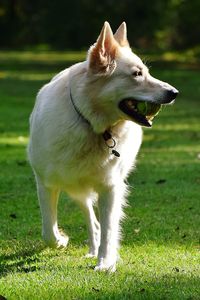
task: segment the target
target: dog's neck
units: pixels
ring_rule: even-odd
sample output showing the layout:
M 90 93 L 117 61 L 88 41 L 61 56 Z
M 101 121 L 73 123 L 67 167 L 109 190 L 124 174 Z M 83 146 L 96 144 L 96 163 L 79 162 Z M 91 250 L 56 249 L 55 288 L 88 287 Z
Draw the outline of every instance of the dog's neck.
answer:
M 74 109 L 79 117 L 79 118 L 83 119 L 81 120 L 83 121 L 91 127 L 92 127 L 90 122 L 88 122 L 90 121 L 86 119 L 80 111 L 79 109 L 76 105 L 73 99 L 72 93 L 71 91 L 71 87 L 70 90 L 70 99 Z
M 119 151 L 118 153 L 115 149 L 114 149 L 116 145 L 116 141 L 115 140 L 112 136 L 111 130 L 109 128 L 102 133 L 103 140 L 104 138 L 105 143 L 108 148 L 112 149 L 112 154 L 116 156 L 116 157 L 120 157 Z M 80 111 L 76 104 L 75 103 L 72 95 L 71 88 L 70 91 L 70 99 L 74 109 L 79 117 L 80 118 L 81 118 L 83 122 L 84 122 L 89 126 L 92 128 L 92 126 L 89 120 L 86 118 L 84 116 Z

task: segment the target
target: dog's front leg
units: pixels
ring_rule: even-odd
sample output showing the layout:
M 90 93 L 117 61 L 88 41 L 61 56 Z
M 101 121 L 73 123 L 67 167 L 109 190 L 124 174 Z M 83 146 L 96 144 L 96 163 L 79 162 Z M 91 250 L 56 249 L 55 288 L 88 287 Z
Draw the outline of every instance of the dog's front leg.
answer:
M 101 239 L 98 256 L 98 263 L 95 270 L 107 270 L 113 272 L 116 270 L 116 263 L 118 255 L 119 240 L 120 228 L 120 221 L 122 217 L 122 209 L 124 201 L 125 186 L 124 183 L 120 183 L 118 182 L 117 186 L 110 187 L 105 189 L 100 195 L 98 205 L 99 203 L 99 210 L 101 230 Z
M 42 183 L 40 179 L 36 175 L 37 185 L 38 197 L 39 199 L 42 218 L 42 235 L 45 242 L 51 247 L 66 247 L 68 242 L 68 237 L 63 234 L 61 234 L 58 228 L 57 219 L 57 207 L 59 192 L 59 190 L 55 189 L 48 188 Z

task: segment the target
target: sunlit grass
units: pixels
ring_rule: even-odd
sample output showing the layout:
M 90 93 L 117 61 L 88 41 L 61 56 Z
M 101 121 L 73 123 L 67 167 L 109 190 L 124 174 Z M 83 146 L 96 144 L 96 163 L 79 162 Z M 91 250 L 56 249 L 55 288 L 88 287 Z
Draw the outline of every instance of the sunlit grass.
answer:
M 130 190 L 129 205 L 126 209 L 126 219 L 123 225 L 123 239 L 120 253 L 121 257 L 116 274 L 101 274 L 94 272 L 95 260 L 87 260 L 83 257 L 87 252 L 87 232 L 84 218 L 76 206 L 66 195 L 62 195 L 59 206 L 59 226 L 70 235 L 69 247 L 63 251 L 47 249 L 41 239 L 41 221 L 35 186 L 34 177 L 27 161 L 26 150 L 28 139 L 29 116 L 34 104 L 35 96 L 41 86 L 55 74 L 76 61 L 84 60 L 86 53 L 38 52 L 31 51 L 21 52 L 0 52 L 0 97 L 1 101 L 0 120 L 0 199 L 1 203 L 0 216 L 0 294 L 10 300 L 45 299 L 59 300 L 74 299 L 135 299 L 198 300 L 200 293 L 200 249 L 199 245 L 200 211 L 199 199 L 200 191 L 200 177 L 199 173 L 200 161 L 200 119 L 199 100 L 200 96 L 199 73 L 191 70 L 164 68 L 153 68 L 154 75 L 175 85 L 181 92 L 174 106 L 165 107 L 155 120 L 153 128 L 144 131 L 144 140 L 135 171 L 129 178 Z M 165 61 L 177 58 L 165 53 Z
M 54 73 L 38 73 L 26 72 L 20 73 L 17 71 L 6 71 L 4 72 L 0 72 L 0 79 L 14 79 L 18 80 L 33 81 L 40 81 L 44 80 L 46 81 L 53 77 Z
M 5 61 L 9 61 L 20 62 L 23 64 L 35 62 L 40 62 L 49 64 L 54 63 L 59 63 L 59 61 L 67 61 L 65 62 L 72 61 L 76 62 L 78 61 L 85 60 L 87 53 L 86 51 L 80 52 L 68 52 L 70 51 L 63 52 L 47 51 L 49 52 L 43 51 L 0 51 L 0 60 L 4 62 Z
M 0 144 L 5 145 L 27 145 L 28 141 L 28 137 L 21 136 L 18 136 L 14 137 L 0 137 Z
M 82 299 L 160 299 L 162 294 L 162 298 L 173 299 L 188 299 L 191 295 L 191 289 L 188 290 L 188 282 L 192 283 L 192 291 L 194 299 L 198 299 L 198 275 L 196 251 L 188 251 L 185 247 L 170 245 L 158 245 L 151 242 L 141 246 L 124 247 L 121 253 L 122 259 L 119 265 L 119 272 L 115 274 L 104 274 L 94 273 L 92 266 L 92 262 L 84 259 L 82 250 L 74 248 L 67 251 L 61 252 L 41 248 L 41 252 L 27 256 L 20 260 L 16 258 L 8 262 L 8 269 L 13 270 L 1 281 L 7 287 L 6 291 L 11 299 L 70 299 L 74 297 Z M 21 275 L 16 277 L 16 271 Z M 49 282 L 54 283 L 49 286 Z M 32 288 L 30 291 L 30 284 Z
M 175 123 L 176 124 L 170 124 L 162 125 L 158 124 L 155 129 L 156 132 L 156 130 L 169 131 L 174 131 L 176 134 L 177 130 L 178 132 L 182 131 L 184 132 L 186 130 L 192 130 L 194 132 L 199 132 L 199 125 L 198 123 L 192 124 L 182 124 L 184 123 L 179 124 Z

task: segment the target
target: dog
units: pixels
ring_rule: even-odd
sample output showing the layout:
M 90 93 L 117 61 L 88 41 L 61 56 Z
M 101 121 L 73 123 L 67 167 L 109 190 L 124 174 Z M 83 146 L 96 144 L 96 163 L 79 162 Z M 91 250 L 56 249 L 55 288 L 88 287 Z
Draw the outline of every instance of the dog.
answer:
M 64 191 L 79 205 L 86 217 L 89 236 L 89 250 L 88 257 L 98 257 L 97 264 L 94 270 L 115 272 L 117 264 L 120 235 L 120 225 L 123 218 L 123 208 L 126 204 L 127 188 L 125 180 L 135 164 L 135 160 L 142 141 L 142 126 L 151 127 L 153 118 L 161 105 L 172 103 L 178 94 L 178 90 L 172 86 L 151 76 L 147 67 L 137 55 L 132 52 L 127 39 L 127 31 L 125 22 L 123 22 L 114 35 L 108 22 L 105 22 L 96 43 L 89 48 L 86 61 L 74 65 L 61 72 L 57 75 L 39 91 L 33 111 L 30 118 L 30 141 L 28 147 L 29 160 L 35 175 L 42 218 L 42 235 L 45 242 L 52 247 L 67 247 L 68 237 L 59 231 L 57 220 L 57 205 L 60 192 Z M 147 103 L 151 110 L 141 113 L 138 109 L 140 103 Z M 94 205 L 98 205 L 98 219 L 95 215 Z M 156 106 L 156 110 L 150 108 Z

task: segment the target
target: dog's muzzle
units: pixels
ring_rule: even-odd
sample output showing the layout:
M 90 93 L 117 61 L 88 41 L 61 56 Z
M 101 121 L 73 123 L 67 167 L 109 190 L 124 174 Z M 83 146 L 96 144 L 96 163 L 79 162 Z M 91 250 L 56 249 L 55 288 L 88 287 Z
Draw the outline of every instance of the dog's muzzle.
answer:
M 173 103 L 179 92 L 174 87 L 173 89 L 167 90 L 165 91 L 163 96 L 161 100 L 154 102 L 146 101 L 139 101 L 135 99 L 131 98 L 126 98 L 119 102 L 118 106 L 120 110 L 128 116 L 136 123 L 142 126 L 146 127 L 150 127 L 152 126 L 152 122 L 154 118 L 159 112 L 161 108 L 162 105 L 167 104 Z
M 174 89 L 167 90 L 165 91 L 164 95 L 165 96 L 161 99 L 160 104 L 169 104 L 174 101 L 179 93 L 179 91 L 177 89 L 173 88 Z

